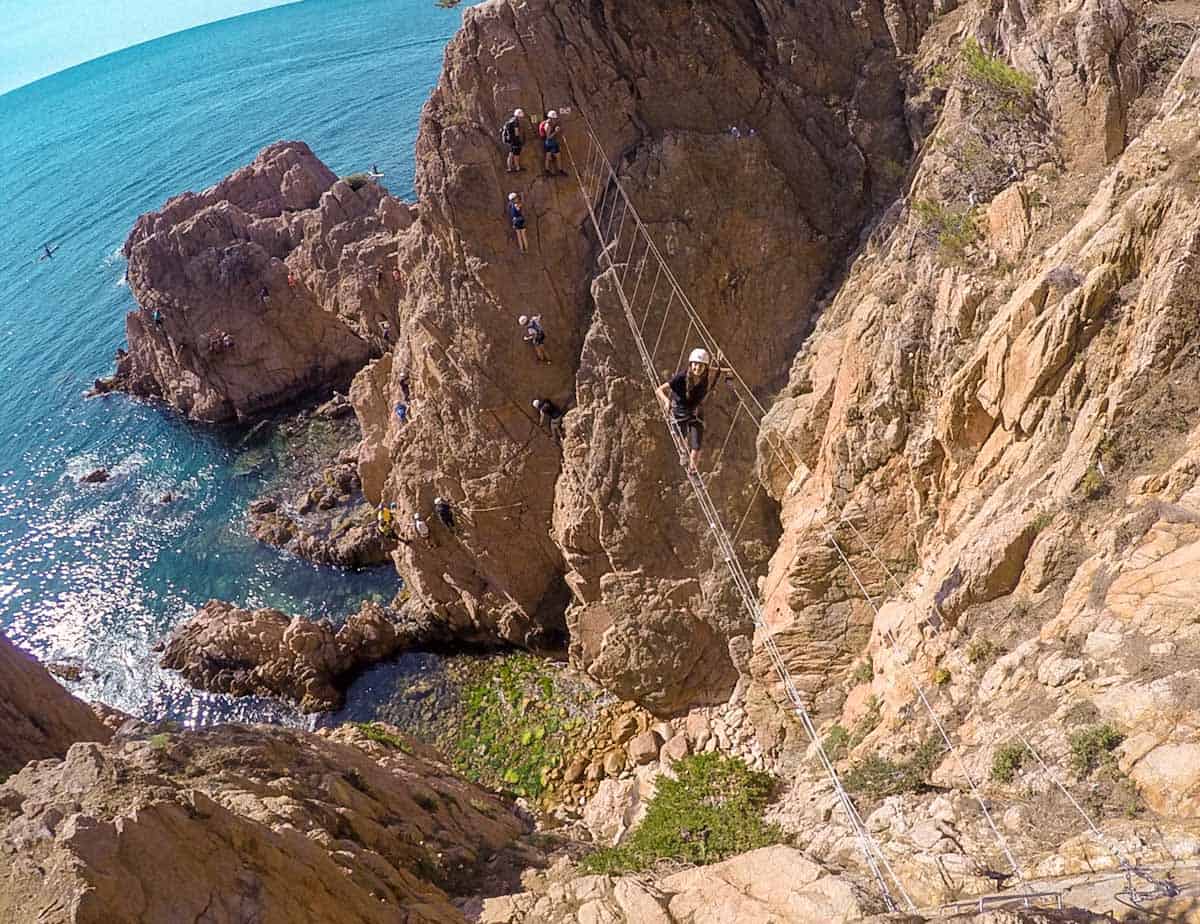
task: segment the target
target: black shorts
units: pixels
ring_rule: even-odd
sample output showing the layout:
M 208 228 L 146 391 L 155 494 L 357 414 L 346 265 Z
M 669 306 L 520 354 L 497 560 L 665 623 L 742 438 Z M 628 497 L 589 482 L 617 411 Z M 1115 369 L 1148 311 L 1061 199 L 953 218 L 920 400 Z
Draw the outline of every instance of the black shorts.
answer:
M 512 225 L 515 230 L 524 230 L 526 226 L 524 217 L 517 219 L 513 219 Z
M 530 341 L 533 346 L 540 346 L 544 344 L 545 340 L 545 336 L 544 332 L 535 334 L 531 341 Z
M 679 435 L 687 444 L 692 451 L 700 451 L 702 444 L 704 423 L 697 418 L 693 417 L 684 419 L 676 419 L 674 423 Z
M 522 152 L 523 146 L 523 142 L 511 142 L 508 146 L 511 153 L 515 156 L 519 156 Z
M 560 146 L 558 141 L 553 138 L 544 139 L 543 145 L 545 153 L 553 155 L 558 155 L 560 152 Z

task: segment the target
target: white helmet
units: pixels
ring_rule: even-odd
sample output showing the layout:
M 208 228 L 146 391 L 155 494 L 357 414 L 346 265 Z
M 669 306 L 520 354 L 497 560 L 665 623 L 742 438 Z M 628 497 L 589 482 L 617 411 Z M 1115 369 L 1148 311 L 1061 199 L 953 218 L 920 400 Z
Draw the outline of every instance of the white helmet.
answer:
M 434 500 L 434 505 L 440 505 L 445 503 L 442 497 L 438 496 Z
M 540 410 L 541 405 L 541 401 L 538 399 L 534 399 L 532 402 L 532 407 L 535 409 Z
M 518 108 L 513 111 L 513 116 L 518 118 L 522 118 L 525 116 L 524 109 Z
M 689 363 L 699 363 L 705 365 L 710 365 L 710 355 L 706 349 L 698 348 L 692 351 L 689 357 Z
M 510 192 L 508 196 L 508 201 L 516 201 L 519 195 L 515 192 Z
M 525 325 L 528 323 L 529 319 L 527 315 L 521 315 L 518 319 L 519 325 Z
M 550 110 L 547 114 L 548 119 L 558 119 L 558 114 L 557 110 Z

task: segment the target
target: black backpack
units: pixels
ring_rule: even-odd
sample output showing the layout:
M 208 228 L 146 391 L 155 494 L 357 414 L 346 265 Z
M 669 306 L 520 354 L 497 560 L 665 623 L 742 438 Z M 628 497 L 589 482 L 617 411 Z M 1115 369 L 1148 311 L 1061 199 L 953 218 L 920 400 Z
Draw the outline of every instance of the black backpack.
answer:
M 502 127 L 501 136 L 503 143 L 510 145 L 515 143 L 517 139 L 517 122 L 515 118 L 510 118 Z

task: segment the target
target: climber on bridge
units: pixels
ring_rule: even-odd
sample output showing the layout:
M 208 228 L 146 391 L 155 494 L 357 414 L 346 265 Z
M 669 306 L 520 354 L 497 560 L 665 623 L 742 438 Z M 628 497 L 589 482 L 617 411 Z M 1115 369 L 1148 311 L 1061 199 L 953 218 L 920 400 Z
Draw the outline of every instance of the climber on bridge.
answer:
M 542 398 L 532 400 L 532 407 L 539 413 L 539 426 L 547 426 L 552 436 L 561 444 L 563 437 L 563 418 L 566 411 L 559 409 L 550 399 Z
M 518 108 L 513 111 L 512 115 L 504 124 L 501 131 L 501 140 L 508 150 L 506 165 L 506 171 L 512 173 L 523 171 L 520 161 L 523 145 L 523 135 L 520 121 L 526 115 L 522 109 Z
M 520 251 L 524 254 L 528 252 L 526 223 L 523 211 L 523 206 L 521 198 L 517 192 L 511 192 L 508 197 L 508 204 L 507 209 L 511 224 L 514 230 Z
M 543 139 L 544 161 L 544 176 L 567 176 L 566 172 L 561 169 L 559 158 L 560 154 L 560 137 L 561 129 L 556 110 L 550 110 L 547 114 L 546 118 L 539 126 L 539 136 Z
M 538 362 L 547 364 L 551 362 L 545 351 L 544 345 L 546 337 L 540 322 L 542 316 L 538 315 L 533 316 L 522 315 L 518 318 L 518 322 L 525 330 L 523 341 L 531 344 Z
M 707 350 L 703 348 L 696 348 L 690 353 L 687 369 L 681 371 L 660 386 L 656 393 L 665 411 L 669 413 L 676 430 L 689 449 L 689 469 L 694 472 L 698 469 L 699 457 L 703 439 L 703 403 L 717 382 L 721 371 L 731 371 L 722 367 L 720 357 L 714 365 Z

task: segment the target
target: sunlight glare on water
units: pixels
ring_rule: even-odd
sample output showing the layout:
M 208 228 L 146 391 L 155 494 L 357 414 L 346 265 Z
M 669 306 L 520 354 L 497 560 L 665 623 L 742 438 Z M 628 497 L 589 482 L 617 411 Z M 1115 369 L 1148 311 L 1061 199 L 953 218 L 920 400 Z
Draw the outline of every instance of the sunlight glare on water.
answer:
M 0 330 L 5 346 L 0 359 L 0 629 L 45 660 L 67 660 L 85 669 L 74 691 L 136 714 L 202 722 L 232 719 L 296 721 L 291 711 L 273 703 L 196 694 L 174 674 L 158 669 L 155 645 L 173 625 L 211 597 L 314 616 L 343 617 L 368 595 L 392 596 L 397 584 L 389 568 L 363 574 L 314 567 L 254 542 L 245 532 L 244 508 L 275 470 L 279 444 L 266 432 L 247 439 L 248 428 L 195 427 L 162 408 L 114 396 L 86 401 L 82 395 L 94 378 L 111 373 L 114 350 L 124 342 L 124 314 L 133 308 L 120 247 L 137 216 L 179 193 L 213 184 L 276 139 L 302 139 L 336 172 L 345 175 L 377 162 L 392 193 L 411 199 L 414 141 L 420 108 L 437 78 L 443 48 L 462 15 L 424 0 L 309 0 L 181 33 L 106 57 L 0 96 Z M 110 470 L 110 481 L 86 486 L 77 479 L 99 466 Z M 45 240 L 61 245 L 52 261 L 33 262 Z

